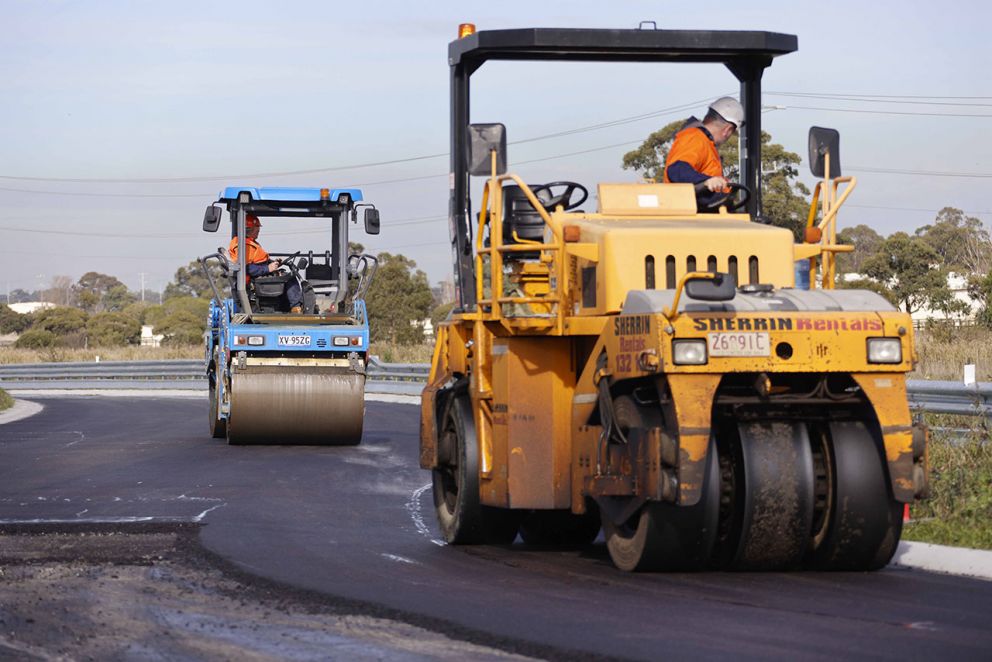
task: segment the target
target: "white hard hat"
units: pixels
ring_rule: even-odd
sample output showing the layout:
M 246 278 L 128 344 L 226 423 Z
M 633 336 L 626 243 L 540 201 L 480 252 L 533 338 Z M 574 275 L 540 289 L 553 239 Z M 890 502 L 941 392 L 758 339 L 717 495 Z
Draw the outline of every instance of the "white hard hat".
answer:
M 744 123 L 744 110 L 740 103 L 735 99 L 731 97 L 721 97 L 712 103 L 708 108 L 717 113 L 725 120 L 733 124 L 739 129 Z

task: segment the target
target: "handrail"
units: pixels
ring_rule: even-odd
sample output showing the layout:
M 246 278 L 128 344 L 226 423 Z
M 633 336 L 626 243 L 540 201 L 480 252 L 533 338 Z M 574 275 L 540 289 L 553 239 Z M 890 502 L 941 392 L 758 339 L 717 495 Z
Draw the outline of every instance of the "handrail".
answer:
M 564 243 L 561 226 L 543 205 L 527 184 L 518 176 L 511 173 L 497 175 L 495 168 L 495 156 L 493 152 L 493 174 L 484 184 L 476 238 L 476 299 L 482 315 L 481 307 L 490 306 L 489 316 L 493 319 L 517 316 L 503 316 L 502 305 L 508 303 L 541 303 L 555 306 L 555 325 L 562 327 L 564 295 L 560 292 L 565 285 L 563 261 L 560 257 L 564 250 Z M 543 297 L 503 297 L 503 255 L 507 253 L 530 252 L 535 251 L 558 254 L 559 259 L 547 258 L 555 263 L 552 281 L 557 284 L 556 290 Z M 521 239 L 514 233 L 515 244 L 503 245 L 502 210 L 502 183 L 509 180 L 516 183 L 530 204 L 541 217 L 554 239 L 553 243 L 548 243 Z M 489 255 L 490 277 L 490 292 L 488 297 L 484 296 L 483 257 Z M 489 228 L 489 246 L 484 245 L 483 234 L 487 224 Z
M 815 288 L 818 257 L 822 255 L 821 272 L 821 288 L 826 289 L 833 289 L 836 272 L 836 253 L 852 251 L 853 247 L 837 244 L 836 218 L 839 210 L 857 185 L 856 177 L 846 176 L 829 179 L 825 176 L 823 180 L 817 182 L 814 188 L 806 225 L 807 230 L 816 227 L 820 232 L 819 251 L 808 258 L 810 266 L 810 288 Z M 820 201 L 821 191 L 823 217 L 819 223 L 815 222 L 818 201 Z M 829 153 L 825 157 L 825 173 L 829 173 Z M 838 197 L 839 184 L 847 185 Z

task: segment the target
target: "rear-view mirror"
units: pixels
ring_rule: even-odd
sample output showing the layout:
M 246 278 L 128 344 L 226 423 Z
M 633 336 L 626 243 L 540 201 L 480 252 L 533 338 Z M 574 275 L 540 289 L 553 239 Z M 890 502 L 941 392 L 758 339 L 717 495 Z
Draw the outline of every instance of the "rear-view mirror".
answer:
M 729 273 L 716 273 L 713 278 L 691 278 L 686 281 L 684 287 L 685 294 L 690 298 L 702 301 L 725 301 L 733 299 L 736 293 L 736 284 L 734 279 Z
M 364 212 L 364 221 L 366 234 L 377 235 L 380 231 L 380 225 L 379 210 L 372 208 L 367 208 Z
M 503 175 L 506 171 L 506 157 L 507 147 L 505 126 L 499 122 L 489 124 L 472 124 L 468 126 L 469 144 L 469 173 L 473 176 L 490 176 L 492 172 L 492 152 L 496 151 L 496 175 Z
M 212 205 L 206 206 L 206 208 L 203 220 L 203 230 L 207 232 L 217 232 L 222 215 L 222 208 Z
M 832 178 L 841 176 L 841 169 L 839 151 L 839 132 L 833 129 L 818 127 L 811 127 L 809 133 L 809 163 L 812 174 L 816 177 L 827 177 Z M 826 161 L 826 154 L 829 154 L 829 173 L 825 173 Z

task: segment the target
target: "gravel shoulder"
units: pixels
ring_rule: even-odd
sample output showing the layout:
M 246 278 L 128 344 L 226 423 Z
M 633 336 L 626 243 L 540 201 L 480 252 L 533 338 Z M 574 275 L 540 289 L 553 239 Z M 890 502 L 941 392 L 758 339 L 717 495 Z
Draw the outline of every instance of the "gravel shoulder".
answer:
M 329 601 L 268 584 L 255 584 L 248 575 L 225 571 L 198 546 L 196 525 L 171 525 L 47 529 L 19 526 L 0 527 L 0 658 L 37 660 L 92 659 L 316 660 L 321 659 L 380 660 L 523 660 L 527 658 L 459 640 L 395 620 L 354 613 Z

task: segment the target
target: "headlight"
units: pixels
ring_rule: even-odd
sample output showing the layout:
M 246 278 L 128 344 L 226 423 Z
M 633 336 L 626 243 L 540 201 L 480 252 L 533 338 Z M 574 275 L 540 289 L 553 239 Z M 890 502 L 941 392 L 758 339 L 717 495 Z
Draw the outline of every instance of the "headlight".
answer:
M 238 335 L 234 337 L 234 344 L 239 345 L 261 346 L 264 345 L 264 336 L 250 336 Z
M 881 364 L 892 364 L 901 363 L 902 359 L 901 352 L 901 341 L 897 338 L 869 338 L 867 341 L 867 359 L 869 363 Z
M 346 336 L 337 336 L 333 338 L 333 346 L 347 346 L 349 343 L 349 338 Z
M 673 361 L 676 365 L 705 365 L 707 361 L 706 341 L 702 339 L 692 339 L 690 340 L 675 340 L 672 345 Z

